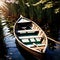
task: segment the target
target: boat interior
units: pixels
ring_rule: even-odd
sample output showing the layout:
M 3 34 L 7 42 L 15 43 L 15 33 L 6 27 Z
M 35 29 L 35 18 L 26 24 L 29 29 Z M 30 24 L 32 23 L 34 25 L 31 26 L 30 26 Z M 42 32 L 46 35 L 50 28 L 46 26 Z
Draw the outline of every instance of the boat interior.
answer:
M 16 25 L 16 34 L 20 41 L 28 47 L 34 50 L 39 52 L 43 52 L 44 48 L 46 44 L 46 39 L 44 33 L 41 29 L 38 29 L 40 28 L 31 21 L 30 22 L 26 22 L 20 23 L 18 22 Z

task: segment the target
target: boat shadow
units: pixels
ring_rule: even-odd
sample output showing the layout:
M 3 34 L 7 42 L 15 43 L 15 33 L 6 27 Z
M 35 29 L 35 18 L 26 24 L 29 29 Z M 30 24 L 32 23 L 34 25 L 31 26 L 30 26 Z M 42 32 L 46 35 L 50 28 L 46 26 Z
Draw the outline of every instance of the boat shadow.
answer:
M 32 59 L 36 60 L 38 60 L 34 57 L 28 52 L 19 45 L 17 41 L 15 41 L 17 47 L 22 56 L 26 59 L 24 60 L 34 60 Z

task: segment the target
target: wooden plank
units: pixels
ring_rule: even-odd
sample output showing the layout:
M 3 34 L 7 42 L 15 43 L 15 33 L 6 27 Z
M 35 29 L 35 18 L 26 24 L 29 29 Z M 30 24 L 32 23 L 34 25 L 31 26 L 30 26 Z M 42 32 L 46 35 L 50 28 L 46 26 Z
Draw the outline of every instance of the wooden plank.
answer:
M 29 38 L 36 38 L 40 37 L 41 38 L 40 36 L 25 36 L 21 37 L 20 35 L 19 39 L 21 39 L 26 38 L 24 39 Z
M 41 41 L 41 37 L 37 37 L 39 38 L 35 38 L 37 42 L 40 42 Z
M 30 38 L 31 43 L 32 42 L 36 42 L 34 38 Z
M 33 33 L 39 30 L 19 30 L 16 32 L 21 33 L 27 33 L 25 32 L 29 33 Z
M 30 41 L 27 39 L 21 39 L 23 43 L 28 43 Z
M 29 44 L 25 46 L 30 47 L 32 48 L 35 47 L 34 44 Z M 40 47 L 45 46 L 45 44 L 36 44 L 36 47 Z

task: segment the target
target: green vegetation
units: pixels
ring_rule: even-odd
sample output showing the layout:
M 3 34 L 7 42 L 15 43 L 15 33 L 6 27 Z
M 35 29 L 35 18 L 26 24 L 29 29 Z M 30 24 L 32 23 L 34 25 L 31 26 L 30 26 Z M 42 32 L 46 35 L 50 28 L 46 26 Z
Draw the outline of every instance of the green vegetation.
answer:
M 41 1 L 37 0 L 17 0 L 13 3 L 7 3 L 9 11 L 9 14 L 7 18 L 8 18 L 8 20 L 14 21 L 10 24 L 9 25 L 13 26 L 15 21 L 19 18 L 20 15 L 22 15 L 28 18 L 33 20 L 42 27 L 43 27 L 43 29 L 47 32 L 49 32 L 46 34 L 50 33 L 54 32 L 58 32 L 57 31 L 59 28 L 58 29 L 59 25 L 59 21 L 60 17 L 59 19 L 60 15 L 60 0 L 55 1 L 57 0 L 39 0 Z M 17 4 L 17 2 L 18 2 L 18 3 Z M 54 28 L 54 29 L 53 30 L 53 28 Z M 51 29 L 51 32 L 50 31 Z M 53 34 L 51 34 L 51 35 L 52 35 Z
M 38 22 L 41 23 L 43 21 L 48 21 L 45 23 L 49 22 L 47 23 L 52 23 L 52 22 L 55 17 L 53 16 L 60 13 L 60 4 L 59 6 L 60 2 L 59 0 L 58 1 L 46 0 L 39 0 L 41 1 L 37 0 L 17 0 L 18 1 L 17 5 L 15 0 L 15 3 L 7 3 L 9 10 L 9 14 L 8 18 L 9 16 L 11 20 L 12 17 L 13 20 L 18 18 L 20 15 L 20 14 L 33 20 L 37 22 L 38 24 Z
M 7 22 L 9 29 L 10 27 L 10 31 L 13 35 L 13 29 L 15 22 L 13 19 L 11 20 L 7 18 L 6 19 L 6 24 Z

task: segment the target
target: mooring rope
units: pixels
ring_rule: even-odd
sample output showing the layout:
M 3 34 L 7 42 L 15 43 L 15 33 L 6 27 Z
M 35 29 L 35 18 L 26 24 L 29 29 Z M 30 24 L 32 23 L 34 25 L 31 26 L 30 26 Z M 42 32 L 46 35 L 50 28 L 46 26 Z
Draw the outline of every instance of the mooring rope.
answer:
M 60 44 L 60 42 L 57 41 L 49 37 L 47 37 L 48 39 L 58 44 Z

